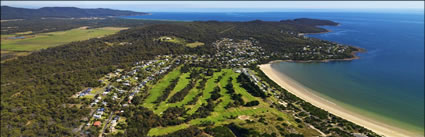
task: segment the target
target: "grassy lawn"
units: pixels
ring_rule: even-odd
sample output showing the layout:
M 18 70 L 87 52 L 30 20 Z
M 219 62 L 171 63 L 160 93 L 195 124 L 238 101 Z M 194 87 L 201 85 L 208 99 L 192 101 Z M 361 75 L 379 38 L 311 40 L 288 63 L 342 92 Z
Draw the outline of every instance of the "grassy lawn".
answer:
M 202 80 L 198 80 L 194 88 L 192 88 L 189 92 L 184 98 L 182 101 L 174 103 L 170 103 L 162 102 L 161 103 L 158 108 L 154 111 L 155 114 L 159 114 L 164 111 L 170 107 L 180 107 L 184 105 L 193 100 L 196 96 L 197 95 L 199 94 L 200 90 L 195 87 L 200 86 L 199 85 L 199 82 Z
M 205 118 L 199 118 L 190 120 L 189 122 L 174 126 L 160 127 L 153 128 L 148 132 L 148 136 L 155 136 L 164 135 L 175 132 L 179 130 L 187 128 L 192 125 L 199 125 L 208 122 L 208 123 L 212 122 L 216 126 L 223 125 L 231 123 L 235 123 L 246 128 L 252 128 L 262 133 L 279 133 L 280 131 L 277 127 L 281 126 L 284 123 L 294 128 L 299 132 L 305 135 L 312 136 L 316 136 L 320 135 L 318 132 L 310 128 L 299 128 L 297 123 L 292 115 L 282 112 L 269 106 L 271 105 L 258 97 L 254 97 L 243 88 L 240 85 L 237 81 L 237 77 L 241 74 L 235 72 L 231 69 L 223 69 L 219 72 L 214 72 L 213 76 L 205 76 L 208 78 L 203 91 L 193 87 L 181 102 L 171 103 L 161 102 L 158 109 L 154 110 L 154 113 L 159 114 L 170 107 L 183 106 L 188 109 L 191 109 L 185 114 L 192 115 L 203 104 L 207 104 L 207 99 L 211 97 L 211 93 L 215 87 L 219 86 L 221 98 L 217 99 L 222 101 L 216 105 L 213 112 Z M 161 94 L 160 89 L 165 89 L 169 83 L 174 78 L 180 78 L 178 84 L 172 92 L 170 96 L 176 93 L 189 83 L 185 79 L 191 75 L 187 73 L 181 74 L 174 71 L 171 72 L 159 82 L 158 82 L 150 92 L 154 92 L 160 95 Z M 236 93 L 241 94 L 245 102 L 257 100 L 261 103 L 256 106 L 248 107 L 242 106 L 225 109 L 225 106 L 232 102 L 231 96 L 228 94 L 226 89 L 224 87 L 231 81 Z M 199 93 L 202 94 L 197 101 L 195 105 L 184 105 L 195 98 Z M 251 123 L 238 118 L 240 116 L 244 116 L 255 122 Z M 156 98 L 148 96 L 147 102 L 153 102 Z M 264 117 L 264 123 L 258 121 L 260 117 Z M 195 87 L 197 87 L 201 80 L 198 80 Z M 275 97 L 270 97 L 270 100 L 275 100 Z M 221 76 L 220 81 L 216 82 L 216 80 Z M 280 116 L 284 120 L 277 120 Z M 286 133 L 292 132 L 284 130 Z M 301 126 L 306 127 L 303 123 Z M 230 77 L 233 80 L 229 81 Z
M 180 74 L 179 81 L 177 83 L 176 87 L 172 90 L 166 100 L 167 101 L 162 101 L 156 110 L 154 110 L 155 115 L 156 114 L 159 114 L 164 111 L 169 107 L 174 107 L 176 103 L 167 103 L 168 99 L 169 99 L 175 94 L 180 91 L 188 85 L 190 81 L 189 77 L 190 75 L 190 73 L 185 73 L 181 75 Z
M 1 48 L 2 50 L 23 51 L 33 51 L 51 47 L 57 46 L 75 41 L 87 40 L 91 38 L 102 37 L 106 35 L 114 34 L 115 33 L 126 28 L 105 27 L 105 28 L 88 29 L 82 28 L 75 29 L 64 31 L 53 32 L 47 33 L 42 33 L 33 35 L 29 35 L 23 36 L 26 38 L 20 39 L 6 39 L 4 38 L 11 37 L 11 35 L 2 35 Z
M 253 96 L 244 89 L 245 88 L 240 87 L 240 83 L 237 82 L 237 77 L 241 74 L 233 72 L 232 73 L 232 82 L 235 92 L 241 94 L 244 101 L 247 102 L 257 100 L 256 97 Z
M 181 74 L 179 67 L 170 72 L 155 84 L 149 91 L 149 95 L 144 101 L 143 106 L 152 110 L 155 110 L 152 108 L 156 105 L 153 102 L 157 100 L 158 97 L 162 95 L 163 91 L 171 84 L 171 81 L 179 77 Z
M 228 81 L 231 75 L 232 71 L 228 69 L 223 69 L 224 74 L 222 78 L 219 82 L 220 92 L 221 97 L 217 100 L 223 100 L 214 108 L 214 112 L 221 112 L 225 111 L 225 106 L 226 106 L 232 101 L 231 96 L 227 93 L 228 91 L 224 88 L 228 83 Z
M 203 46 L 205 44 L 202 42 L 198 42 L 198 41 L 190 43 L 188 42 L 184 39 L 173 36 L 162 36 L 157 39 L 158 40 L 165 42 L 168 42 L 184 45 L 188 47 L 194 48 L 199 46 Z
M 190 78 L 190 73 L 185 73 L 181 75 L 178 82 L 176 86 L 170 93 L 168 97 L 165 102 L 169 101 L 167 100 L 169 99 L 175 94 L 183 89 L 188 85 L 190 81 L 189 76 Z
M 187 128 L 191 125 L 187 124 L 180 124 L 182 125 L 171 126 L 163 127 L 153 128 L 148 132 L 148 136 L 158 136 L 163 135 L 177 131 L 183 129 Z
M 208 99 L 211 97 L 211 93 L 209 92 L 212 92 L 215 86 L 216 87 L 217 85 L 215 81 L 219 78 L 218 77 L 222 75 L 223 71 L 219 72 L 214 72 L 213 77 L 207 80 L 205 87 L 205 89 L 201 92 L 203 92 L 196 104 L 186 113 L 191 114 L 193 114 L 202 104 L 206 104 Z

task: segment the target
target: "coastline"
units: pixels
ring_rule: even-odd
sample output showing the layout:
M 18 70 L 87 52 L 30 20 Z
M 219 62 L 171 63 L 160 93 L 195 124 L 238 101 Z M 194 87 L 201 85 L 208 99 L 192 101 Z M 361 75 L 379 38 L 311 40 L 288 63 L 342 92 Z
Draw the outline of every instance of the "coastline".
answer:
M 335 115 L 371 130 L 381 135 L 389 137 L 412 136 L 424 136 L 422 135 L 413 133 L 400 128 L 391 126 L 362 115 L 354 112 L 342 106 L 328 100 L 315 94 L 312 89 L 306 87 L 294 80 L 288 76 L 276 70 L 271 67 L 271 63 L 259 65 L 260 69 L 272 80 L 287 91 L 308 102 Z
M 357 47 L 353 47 L 355 48 L 359 51 L 352 51 L 351 54 L 353 57 L 349 58 L 337 59 L 332 59 L 316 60 L 278 60 L 270 61 L 268 64 L 276 63 L 281 62 L 288 62 L 305 63 L 323 63 L 337 61 L 349 61 L 361 58 L 355 54 L 359 53 L 363 53 L 367 51 L 366 50 L 362 48 Z
M 310 34 L 319 34 L 332 32 L 332 31 L 328 29 L 324 29 L 326 30 L 322 32 L 308 33 L 298 33 L 304 36 Z M 337 24 L 337 26 L 338 26 L 338 25 Z

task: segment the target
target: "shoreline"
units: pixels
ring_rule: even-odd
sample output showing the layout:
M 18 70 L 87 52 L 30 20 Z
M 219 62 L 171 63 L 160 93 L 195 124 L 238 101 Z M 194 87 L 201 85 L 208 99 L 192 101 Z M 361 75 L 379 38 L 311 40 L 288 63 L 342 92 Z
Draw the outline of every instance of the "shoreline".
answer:
M 287 62 L 304 63 L 324 63 L 328 62 L 343 61 L 349 61 L 357 59 L 360 59 L 360 57 L 355 54 L 359 53 L 363 53 L 367 51 L 366 50 L 362 48 L 357 47 L 353 47 L 355 48 L 359 51 L 352 51 L 351 54 L 353 57 L 349 58 L 337 59 L 331 59 L 315 60 L 274 60 L 267 63 L 269 64 L 281 62 Z
M 283 73 L 279 72 L 271 67 L 271 63 L 259 65 L 260 69 L 272 80 L 280 86 L 303 100 L 309 102 L 315 106 L 327 111 L 346 120 L 347 120 L 364 127 L 378 134 L 389 137 L 412 136 L 424 136 L 422 135 L 413 133 L 400 128 L 385 124 L 368 117 L 364 116 L 347 109 L 342 106 L 337 104 L 317 95 L 312 92 L 313 90 L 304 86 Z
M 331 30 L 327 29 L 324 30 L 326 31 L 320 32 L 306 33 L 298 33 L 301 34 L 303 36 L 311 34 L 319 34 L 333 32 Z

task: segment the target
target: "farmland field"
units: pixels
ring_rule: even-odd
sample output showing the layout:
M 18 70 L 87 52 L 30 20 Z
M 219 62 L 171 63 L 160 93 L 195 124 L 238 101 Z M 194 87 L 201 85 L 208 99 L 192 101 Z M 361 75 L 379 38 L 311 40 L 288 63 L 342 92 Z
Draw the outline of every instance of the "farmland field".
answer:
M 20 33 L 16 35 L 22 35 L 18 38 L 14 39 L 15 35 L 2 35 L 1 46 L 1 50 L 20 51 L 33 51 L 51 47 L 57 46 L 71 42 L 85 40 L 93 38 L 102 37 L 106 35 L 114 34 L 114 33 L 127 28 L 120 28 L 108 27 L 92 29 L 87 29 L 82 27 L 82 28 L 73 29 L 71 30 L 54 32 L 46 33 L 34 34 L 33 36 L 30 32 Z

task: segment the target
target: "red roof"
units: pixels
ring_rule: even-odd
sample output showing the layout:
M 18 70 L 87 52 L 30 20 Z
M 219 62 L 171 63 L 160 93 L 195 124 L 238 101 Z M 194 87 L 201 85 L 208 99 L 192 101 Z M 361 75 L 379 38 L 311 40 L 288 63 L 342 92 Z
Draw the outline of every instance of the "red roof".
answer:
M 101 122 L 99 121 L 95 121 L 97 122 L 94 122 L 93 126 L 100 126 L 101 124 Z

